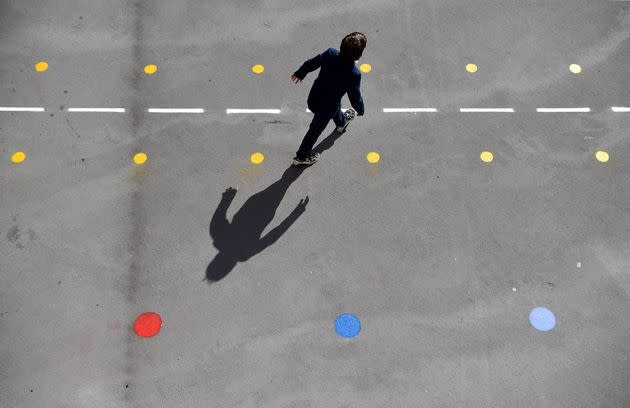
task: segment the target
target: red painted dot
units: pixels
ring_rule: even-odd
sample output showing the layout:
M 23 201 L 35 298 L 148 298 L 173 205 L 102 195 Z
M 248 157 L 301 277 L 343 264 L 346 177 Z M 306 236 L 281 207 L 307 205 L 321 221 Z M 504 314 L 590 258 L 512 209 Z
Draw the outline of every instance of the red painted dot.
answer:
M 134 326 L 134 330 L 138 336 L 145 337 L 152 337 L 156 335 L 161 329 L 162 323 L 161 317 L 157 314 L 152 312 L 148 312 L 140 315 L 136 320 Z

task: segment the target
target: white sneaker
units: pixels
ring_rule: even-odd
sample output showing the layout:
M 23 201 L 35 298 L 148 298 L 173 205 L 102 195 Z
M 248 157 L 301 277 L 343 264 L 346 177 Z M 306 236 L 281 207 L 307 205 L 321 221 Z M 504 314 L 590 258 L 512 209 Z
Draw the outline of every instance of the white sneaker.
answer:
M 341 126 L 337 126 L 335 130 L 339 133 L 344 133 L 346 129 L 349 124 L 356 116 L 356 111 L 352 108 L 348 108 L 344 114 L 343 113 L 344 119 L 344 124 Z

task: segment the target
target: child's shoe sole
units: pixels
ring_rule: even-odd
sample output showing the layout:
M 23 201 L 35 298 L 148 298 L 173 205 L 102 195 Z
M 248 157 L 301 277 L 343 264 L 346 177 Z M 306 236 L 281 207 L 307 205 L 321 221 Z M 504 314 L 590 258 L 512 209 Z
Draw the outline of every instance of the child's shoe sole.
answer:
M 336 131 L 339 133 L 344 133 L 349 124 L 356 116 L 356 111 L 353 110 L 355 109 L 349 108 L 348 109 L 344 114 L 344 117 L 345 121 L 344 125 L 339 127 L 336 127 Z

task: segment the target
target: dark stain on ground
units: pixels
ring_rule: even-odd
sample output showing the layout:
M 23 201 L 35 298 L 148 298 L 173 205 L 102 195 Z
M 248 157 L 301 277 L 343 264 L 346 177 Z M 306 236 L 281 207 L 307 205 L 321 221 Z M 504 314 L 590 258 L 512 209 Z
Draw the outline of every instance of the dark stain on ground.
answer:
M 130 102 L 130 132 L 135 141 L 134 145 L 130 147 L 137 151 L 141 147 L 140 142 L 141 137 L 140 133 L 144 113 L 142 108 L 144 99 L 144 93 L 141 85 L 144 73 L 142 69 L 147 63 L 144 48 L 144 19 L 155 15 L 155 2 L 148 0 L 135 0 L 128 9 L 128 13 L 132 16 L 132 73 L 127 77 L 132 93 L 132 98 Z M 130 258 L 129 268 L 126 282 L 124 286 L 124 295 L 131 308 L 135 309 L 138 292 L 142 284 L 146 279 L 146 269 L 142 260 L 144 249 L 144 225 L 146 225 L 146 215 L 142 193 L 143 179 L 141 172 L 132 179 L 135 184 L 130 200 L 130 216 L 131 222 L 127 248 Z M 136 377 L 138 370 L 138 361 L 143 359 L 138 354 L 137 343 L 132 331 L 129 331 L 126 340 L 126 347 L 124 351 L 124 375 L 130 380 Z M 133 392 L 125 393 L 124 399 L 133 405 L 136 399 Z
M 15 244 L 17 249 L 23 249 L 25 244 L 22 240 L 22 234 L 20 229 L 18 225 L 13 225 L 7 233 L 7 240 L 12 243 Z M 28 240 L 33 242 L 37 238 L 35 233 L 30 227 L 27 231 Z
M 19 227 L 14 225 L 9 230 L 7 234 L 7 238 L 9 241 L 10 242 L 15 242 L 20 238 L 20 234 Z
M 151 7 L 155 7 L 152 2 L 145 0 L 135 0 L 130 10 L 133 16 L 133 42 L 132 55 L 134 68 L 130 78 L 130 84 L 135 93 L 131 105 L 131 133 L 134 138 L 138 139 L 143 116 L 141 107 L 143 98 L 141 86 L 143 71 L 135 68 L 146 65 L 143 46 L 144 42 L 144 17 L 153 15 Z M 139 184 L 131 197 L 132 227 L 128 250 L 131 254 L 131 264 L 126 296 L 129 302 L 134 302 L 136 293 L 139 287 L 138 275 L 142 272 L 138 261 L 141 255 L 143 236 L 142 232 L 144 224 L 142 206 L 142 199 Z M 136 148 L 140 147 L 139 143 L 136 143 Z M 140 182 L 143 178 L 136 178 Z
M 16 224 L 9 229 L 7 236 L 8 242 L 15 243 L 18 248 L 22 248 L 18 241 L 20 239 L 21 235 L 19 228 Z
M 274 120 L 272 121 L 265 121 L 265 123 L 272 124 L 289 124 L 292 122 L 278 120 Z

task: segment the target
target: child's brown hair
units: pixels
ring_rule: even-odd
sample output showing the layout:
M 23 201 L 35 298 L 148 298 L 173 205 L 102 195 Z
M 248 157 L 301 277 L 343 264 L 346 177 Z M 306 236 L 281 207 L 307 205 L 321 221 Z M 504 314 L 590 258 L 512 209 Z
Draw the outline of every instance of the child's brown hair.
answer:
M 362 33 L 358 32 L 354 32 L 344 37 L 341 43 L 340 50 L 340 54 L 343 59 L 347 60 L 356 61 L 361 57 L 364 50 L 366 48 L 367 42 L 366 36 Z

